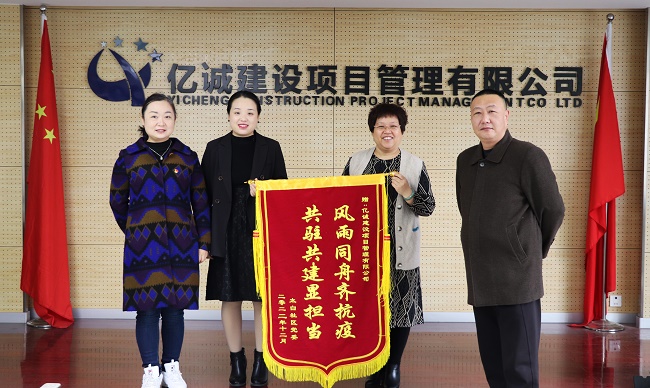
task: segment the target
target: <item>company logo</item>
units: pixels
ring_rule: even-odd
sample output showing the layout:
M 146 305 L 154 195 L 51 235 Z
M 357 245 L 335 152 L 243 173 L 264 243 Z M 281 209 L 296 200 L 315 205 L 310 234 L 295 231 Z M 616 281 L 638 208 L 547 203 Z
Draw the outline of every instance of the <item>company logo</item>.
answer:
M 101 42 L 102 49 L 94 56 L 89 65 L 87 73 L 88 84 L 93 92 L 99 97 L 105 100 L 115 102 L 126 101 L 130 100 L 132 106 L 143 106 L 145 99 L 144 89 L 148 86 L 151 79 L 151 66 L 149 62 L 138 71 L 122 56 L 115 51 L 107 47 L 107 42 Z M 98 73 L 98 65 L 101 57 L 107 49 L 110 52 L 124 74 L 124 79 L 113 81 L 104 81 Z M 141 37 L 134 44 L 138 51 L 147 51 L 146 46 L 150 43 L 144 42 Z M 151 53 L 147 54 L 152 58 L 151 62 L 161 61 L 162 53 L 158 53 L 155 49 Z M 114 40 L 115 47 L 122 47 L 123 40 L 118 35 Z

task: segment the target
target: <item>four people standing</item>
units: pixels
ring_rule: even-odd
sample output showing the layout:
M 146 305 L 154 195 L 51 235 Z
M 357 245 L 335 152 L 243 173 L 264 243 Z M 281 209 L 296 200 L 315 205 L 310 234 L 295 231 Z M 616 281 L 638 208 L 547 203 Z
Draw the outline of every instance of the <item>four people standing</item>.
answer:
M 468 303 L 473 306 L 480 355 L 488 383 L 492 387 L 539 387 L 538 358 L 541 322 L 541 310 L 540 299 L 543 295 L 542 270 L 542 259 L 546 257 L 564 217 L 564 206 L 550 162 L 543 151 L 532 144 L 514 139 L 508 130 L 509 104 L 502 93 L 487 89 L 476 94 L 471 101 L 471 124 L 480 143 L 462 152 L 457 158 L 456 191 L 458 207 L 462 218 L 461 239 L 464 254 L 468 289 Z
M 171 137 L 175 129 L 176 113 L 174 105 L 169 97 L 156 93 L 147 98 L 141 110 L 143 126 L 139 128 L 142 138 L 121 151 L 113 169 L 110 190 L 110 204 L 116 221 L 125 236 L 123 263 L 123 311 L 136 311 L 136 338 L 144 369 L 142 388 L 159 387 L 162 383 L 171 388 L 186 388 L 179 367 L 179 361 L 184 335 L 184 309 L 199 309 L 199 264 L 207 258 L 210 247 L 210 215 L 205 183 L 197 154 L 179 140 Z M 159 340 L 162 333 L 162 362 L 159 356 Z M 162 316 L 162 329 L 158 326 Z
M 196 153 L 172 136 L 177 115 L 172 100 L 161 94 L 150 95 L 142 109 L 142 139 L 121 151 L 112 173 L 110 203 L 117 222 L 124 233 L 124 311 L 136 311 L 136 337 L 144 368 L 143 387 L 186 387 L 178 366 L 184 331 L 183 309 L 198 309 L 198 264 L 210 257 L 205 299 L 222 301 L 222 318 L 231 360 L 230 386 L 245 387 L 247 362 L 242 342 L 242 301 L 254 303 L 255 345 L 251 387 L 266 386 L 269 377 L 262 355 L 261 301 L 256 290 L 253 262 L 252 232 L 255 227 L 255 180 L 288 178 L 280 144 L 256 132 L 261 108 L 259 98 L 249 91 L 238 91 L 230 97 L 227 108 L 230 133 L 208 143 L 200 165 Z M 507 99 L 499 92 L 487 89 L 474 95 L 471 105 L 472 128 L 481 142 L 457 156 L 456 187 L 457 203 L 462 219 L 461 239 L 468 281 L 468 303 L 473 306 L 481 358 L 490 387 L 538 387 L 538 355 L 541 323 L 542 260 L 547 254 L 564 217 L 564 207 L 548 157 L 538 147 L 512 138 L 508 129 Z M 390 356 L 385 366 L 367 379 L 365 386 L 392 388 L 400 386 L 400 362 L 412 326 L 424 322 L 420 276 L 420 235 L 419 216 L 430 216 L 436 206 L 424 161 L 399 147 L 407 124 L 406 110 L 395 104 L 377 104 L 369 112 L 368 123 L 376 147 L 355 153 L 346 164 L 343 175 L 388 173 L 391 296 Z M 163 361 L 158 358 L 159 321 L 162 316 Z
M 207 281 L 206 296 L 207 300 L 218 300 L 222 301 L 221 316 L 230 353 L 231 364 L 230 385 L 236 387 L 245 386 L 247 361 L 242 343 L 242 301 L 253 301 L 255 328 L 255 346 L 251 382 L 252 387 L 266 386 L 268 374 L 262 355 L 262 329 L 261 300 L 257 294 L 254 273 L 252 236 L 255 225 L 255 180 L 286 179 L 287 175 L 283 155 L 278 142 L 256 133 L 261 107 L 258 97 L 249 91 L 238 91 L 230 97 L 227 108 L 231 132 L 208 143 L 202 159 L 202 165 L 206 178 L 208 198 L 212 208 L 212 249 Z

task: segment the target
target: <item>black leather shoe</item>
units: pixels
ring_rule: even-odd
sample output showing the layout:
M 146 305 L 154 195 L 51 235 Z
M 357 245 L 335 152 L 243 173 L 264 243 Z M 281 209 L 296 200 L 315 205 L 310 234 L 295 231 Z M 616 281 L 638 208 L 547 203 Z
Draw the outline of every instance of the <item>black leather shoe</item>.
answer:
M 251 381 L 251 387 L 265 387 L 268 383 L 268 370 L 266 366 L 264 361 L 262 352 L 258 352 L 255 348 L 254 353 L 254 358 L 252 370 Z
M 230 351 L 231 369 L 231 373 L 229 378 L 229 382 L 231 387 L 242 387 L 246 385 L 246 372 L 247 362 L 244 349 L 243 347 L 239 352 L 234 353 Z
M 365 388 L 380 388 L 383 386 L 384 368 L 383 368 L 368 377 L 365 383 Z
M 384 382 L 384 388 L 399 388 L 400 384 L 400 364 L 387 364 L 384 369 L 385 369 Z

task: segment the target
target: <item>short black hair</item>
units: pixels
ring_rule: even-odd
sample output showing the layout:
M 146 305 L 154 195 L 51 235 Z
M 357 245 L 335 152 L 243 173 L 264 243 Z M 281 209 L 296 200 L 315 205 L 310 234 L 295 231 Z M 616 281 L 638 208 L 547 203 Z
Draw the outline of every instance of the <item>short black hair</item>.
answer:
M 407 114 L 405 110 L 402 106 L 395 104 L 385 103 L 381 103 L 376 105 L 370 110 L 368 118 L 368 123 L 370 131 L 374 133 L 374 128 L 377 120 L 381 118 L 388 117 L 397 117 L 399 122 L 402 134 L 404 133 L 408 119 Z
M 499 91 L 492 89 L 487 88 L 482 90 L 477 93 L 472 97 L 471 102 L 473 102 L 475 98 L 476 98 L 483 95 L 496 95 L 500 97 L 504 102 L 506 109 L 508 109 L 509 105 L 508 101 L 503 93 Z

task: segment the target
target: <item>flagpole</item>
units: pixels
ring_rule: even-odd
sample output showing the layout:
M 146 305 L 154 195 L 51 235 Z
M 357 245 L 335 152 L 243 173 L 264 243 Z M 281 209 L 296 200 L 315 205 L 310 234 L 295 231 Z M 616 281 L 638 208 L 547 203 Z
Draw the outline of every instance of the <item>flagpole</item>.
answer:
M 33 318 L 26 322 L 26 325 L 34 328 L 43 329 L 49 329 L 53 327 L 50 324 L 42 318 L 38 317 L 39 318 Z M 43 18 L 46 14 L 47 8 L 44 4 L 40 6 L 41 16 L 41 30 L 42 30 Z M 34 309 L 31 309 L 30 314 L 35 314 Z
M 607 270 L 607 239 L 608 233 L 606 230 L 602 237 L 603 241 L 602 275 L 602 318 L 598 320 L 594 320 L 585 326 L 586 329 L 601 332 L 616 332 L 624 330 L 624 326 L 617 323 L 607 320 L 607 290 L 606 286 Z M 608 221 L 609 216 L 608 212 L 609 208 L 609 203 L 605 203 L 605 214 L 608 226 L 609 219 Z M 608 25 L 612 24 L 614 18 L 614 14 L 607 14 Z
M 616 332 L 624 330 L 624 326 L 612 321 L 607 320 L 606 316 L 607 306 L 606 307 L 607 301 L 606 285 L 607 265 L 606 267 L 607 259 L 607 231 L 603 236 L 603 256 L 602 263 L 603 267 L 602 286 L 602 311 L 603 317 L 602 319 L 594 320 L 585 326 L 585 328 L 591 330 L 599 332 Z M 606 215 L 608 208 L 609 204 L 606 204 Z

